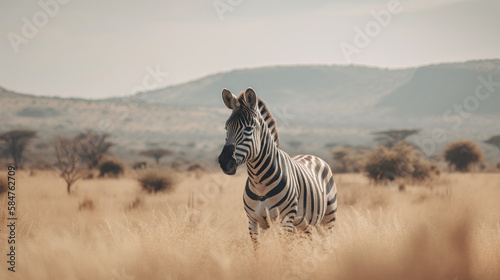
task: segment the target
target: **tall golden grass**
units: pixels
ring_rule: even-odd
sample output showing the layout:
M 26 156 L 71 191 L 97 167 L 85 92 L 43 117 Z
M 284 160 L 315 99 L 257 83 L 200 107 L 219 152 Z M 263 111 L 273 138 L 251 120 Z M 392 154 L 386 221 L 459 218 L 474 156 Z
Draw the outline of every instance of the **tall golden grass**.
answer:
M 397 186 L 373 186 L 360 174 L 337 175 L 339 210 L 338 221 L 333 233 L 314 232 L 311 238 L 282 235 L 276 226 L 262 234 L 259 250 L 255 253 L 247 231 L 247 221 L 243 208 L 242 196 L 245 176 L 226 177 L 219 174 L 205 174 L 201 177 L 180 175 L 182 179 L 173 193 L 144 194 L 134 178 L 84 180 L 76 183 L 73 195 L 67 196 L 64 183 L 51 173 L 39 172 L 34 176 L 19 172 L 17 195 L 18 204 L 17 261 L 15 274 L 7 270 L 6 198 L 2 196 L 0 206 L 0 248 L 2 255 L 0 279 L 458 279 L 500 279 L 500 174 L 443 174 L 439 180 L 421 186 L 408 185 L 400 192 Z

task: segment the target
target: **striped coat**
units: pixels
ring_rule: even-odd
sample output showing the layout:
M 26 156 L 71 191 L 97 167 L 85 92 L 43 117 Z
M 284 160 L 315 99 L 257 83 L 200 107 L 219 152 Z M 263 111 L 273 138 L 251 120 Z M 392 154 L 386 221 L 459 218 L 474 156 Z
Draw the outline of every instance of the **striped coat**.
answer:
M 234 96 L 227 90 L 223 90 L 223 99 L 227 107 L 233 110 L 232 114 L 226 123 L 227 134 L 226 143 L 219 159 L 219 163 L 223 171 L 227 174 L 234 174 L 239 165 L 246 164 L 248 175 L 243 198 L 244 206 L 249 222 L 249 230 L 252 237 L 259 233 L 259 229 L 268 229 L 270 220 L 276 221 L 289 231 L 309 231 L 311 226 L 317 226 L 321 225 L 327 228 L 333 228 L 337 213 L 337 191 L 331 170 L 327 163 L 318 157 L 310 155 L 303 155 L 292 157 L 279 148 L 279 136 L 277 131 L 276 122 L 265 103 L 256 97 L 255 92 L 249 88 L 238 97 Z

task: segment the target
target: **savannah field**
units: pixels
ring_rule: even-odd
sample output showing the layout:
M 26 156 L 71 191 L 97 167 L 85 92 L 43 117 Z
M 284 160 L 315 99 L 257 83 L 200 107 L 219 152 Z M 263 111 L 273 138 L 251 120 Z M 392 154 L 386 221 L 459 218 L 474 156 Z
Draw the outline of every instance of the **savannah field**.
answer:
M 338 189 L 339 215 L 334 232 L 314 232 L 310 238 L 297 235 L 291 236 L 281 234 L 277 226 L 262 234 L 260 248 L 255 252 L 247 231 L 247 220 L 243 207 L 242 197 L 246 173 L 241 170 L 235 177 L 224 176 L 221 172 L 180 172 L 175 174 L 176 188 L 170 193 L 147 194 L 141 191 L 134 172 L 130 171 L 124 177 L 117 179 L 91 179 L 77 181 L 71 195 L 66 194 L 65 183 L 50 171 L 29 172 L 20 170 L 17 174 L 16 200 L 18 205 L 16 243 L 16 273 L 7 270 L 7 197 L 3 195 L 0 204 L 2 267 L 0 271 L 0 279 L 500 279 L 500 173 L 444 173 L 438 178 L 421 185 L 406 183 L 401 190 L 396 182 L 385 186 L 371 184 L 362 174 L 340 174 L 335 176 Z

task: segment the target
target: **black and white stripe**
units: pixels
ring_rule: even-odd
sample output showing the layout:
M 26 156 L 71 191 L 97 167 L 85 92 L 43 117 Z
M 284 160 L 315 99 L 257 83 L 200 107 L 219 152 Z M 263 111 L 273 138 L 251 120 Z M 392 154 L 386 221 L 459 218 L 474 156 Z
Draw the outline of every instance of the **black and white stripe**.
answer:
M 249 231 L 252 236 L 259 233 L 259 229 L 269 228 L 268 220 L 277 221 L 289 231 L 308 231 L 310 227 L 322 225 L 329 229 L 333 228 L 337 213 L 337 191 L 331 170 L 326 162 L 316 156 L 306 155 L 291 157 L 279 148 L 279 138 L 276 126 L 276 122 L 268 108 L 263 101 L 257 98 L 254 91 L 249 88 L 238 97 L 234 96 L 228 90 L 223 90 L 223 99 L 227 107 L 233 110 L 232 114 L 226 123 L 227 135 L 225 147 L 219 158 L 219 163 L 226 174 L 234 174 L 237 166 L 246 163 L 248 175 L 243 198 L 244 205 L 249 221 Z

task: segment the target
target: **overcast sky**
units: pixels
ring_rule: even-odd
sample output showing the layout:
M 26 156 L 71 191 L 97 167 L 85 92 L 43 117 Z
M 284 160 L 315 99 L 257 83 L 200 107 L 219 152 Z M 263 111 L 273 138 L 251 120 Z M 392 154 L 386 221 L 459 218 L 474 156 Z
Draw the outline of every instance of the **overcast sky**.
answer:
M 459 1 L 455 0 L 421 0 L 401 1 L 402 11 L 394 13 L 386 27 L 375 24 L 372 11 L 386 10 L 390 1 L 368 0 L 301 1 L 295 0 L 270 1 L 258 0 L 207 0 L 185 1 L 155 0 L 58 0 L 69 3 L 55 6 L 53 0 L 1 0 L 0 5 L 0 86 L 14 91 L 39 95 L 94 98 L 128 95 L 137 88 L 153 68 L 170 75 L 158 74 L 158 83 L 153 79 L 148 80 L 149 86 L 160 87 L 187 81 L 218 72 L 241 68 L 280 64 L 360 64 L 396 68 L 435 63 L 500 57 L 500 0 Z M 367 25 L 371 28 L 370 42 L 357 48 L 354 41 L 356 34 L 355 28 L 365 29 Z M 348 60 L 340 45 L 350 45 L 358 49 Z M 51 4 L 45 13 L 39 2 Z M 37 30 L 27 27 L 32 24 Z

